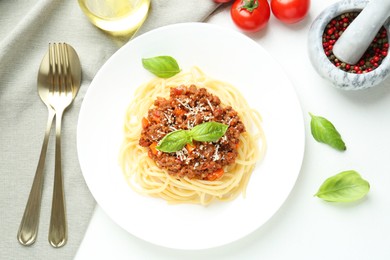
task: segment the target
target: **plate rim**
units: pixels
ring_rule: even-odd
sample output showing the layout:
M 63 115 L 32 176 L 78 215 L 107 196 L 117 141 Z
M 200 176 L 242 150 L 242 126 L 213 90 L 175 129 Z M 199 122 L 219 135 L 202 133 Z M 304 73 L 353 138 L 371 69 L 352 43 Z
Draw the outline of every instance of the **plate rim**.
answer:
M 145 241 L 161 246 L 169 248 L 189 250 L 192 249 L 203 249 L 216 247 L 231 243 L 248 235 L 258 229 L 270 220 L 282 206 L 290 195 L 300 174 L 303 162 L 305 147 L 305 131 L 302 108 L 296 91 L 291 81 L 279 63 L 259 44 L 252 39 L 236 31 L 217 25 L 205 23 L 193 22 L 188 23 L 181 23 L 164 26 L 147 32 L 139 36 L 128 42 L 115 52 L 101 67 L 95 75 L 88 88 L 83 99 L 88 99 L 89 93 L 95 84 L 95 81 L 106 67 L 110 65 L 117 55 L 120 55 L 124 49 L 129 48 L 128 46 L 134 45 L 133 41 L 139 41 L 154 34 L 167 30 L 173 30 L 182 27 L 193 27 L 191 26 L 206 28 L 211 28 L 211 30 L 218 30 L 223 32 L 240 38 L 240 40 L 244 40 L 250 42 L 250 44 L 254 44 L 262 50 L 283 72 L 285 79 L 290 83 L 295 100 L 300 110 L 301 132 L 300 140 L 301 138 L 301 148 L 299 162 L 298 161 L 294 181 L 287 192 L 287 194 L 277 207 L 275 211 L 271 213 L 269 217 L 254 229 L 244 235 L 230 241 L 219 244 L 217 243 L 211 246 L 191 247 L 187 248 L 170 246 L 148 240 L 128 230 L 121 225 L 113 215 L 112 212 L 107 211 L 106 208 L 96 196 L 93 191 L 95 188 L 91 186 L 91 183 L 85 175 L 82 159 L 80 157 L 80 151 L 79 147 L 81 143 L 79 139 L 80 135 L 80 122 L 84 115 L 85 111 L 84 101 L 81 106 L 78 120 L 77 131 L 77 151 L 83 176 L 88 187 L 96 201 L 102 209 L 113 221 L 124 229 L 129 233 Z

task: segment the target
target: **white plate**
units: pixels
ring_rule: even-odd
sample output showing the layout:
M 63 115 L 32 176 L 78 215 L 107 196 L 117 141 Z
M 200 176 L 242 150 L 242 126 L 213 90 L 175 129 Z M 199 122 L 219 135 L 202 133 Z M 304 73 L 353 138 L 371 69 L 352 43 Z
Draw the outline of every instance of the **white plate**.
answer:
M 267 221 L 280 208 L 292 189 L 299 174 L 304 152 L 304 126 L 301 108 L 293 87 L 281 68 L 260 45 L 240 33 L 213 25 L 200 23 L 186 23 L 163 27 L 142 35 L 129 42 L 113 55 L 100 70 L 92 82 L 85 96 L 79 116 L 77 138 L 79 159 L 84 177 L 91 192 L 102 209 L 119 225 L 130 233 L 142 239 L 161 246 L 179 249 L 203 249 L 227 244 L 243 237 L 257 229 Z M 216 203 L 206 207 L 195 205 L 169 205 L 163 200 L 141 196 L 133 191 L 126 183 L 118 163 L 118 153 L 121 142 L 125 111 L 136 87 L 154 77 L 142 67 L 141 58 L 167 54 L 175 58 L 183 70 L 197 65 L 209 76 L 232 84 L 239 88 L 251 106 L 255 108 L 261 113 L 268 146 L 265 158 L 255 169 L 248 185 L 246 198 L 240 197 L 231 202 Z

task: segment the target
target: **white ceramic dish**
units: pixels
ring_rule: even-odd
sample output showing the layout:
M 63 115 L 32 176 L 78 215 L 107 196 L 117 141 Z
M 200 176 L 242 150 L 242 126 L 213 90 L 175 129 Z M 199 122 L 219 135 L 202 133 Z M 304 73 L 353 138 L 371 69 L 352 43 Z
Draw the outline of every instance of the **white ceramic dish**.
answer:
M 240 33 L 213 25 L 198 23 L 187 23 L 163 27 L 138 37 L 128 43 L 112 56 L 96 75 L 85 96 L 79 117 L 77 137 L 79 159 L 84 177 L 91 192 L 102 209 L 119 225 L 133 235 L 157 245 L 179 249 L 201 249 L 219 246 L 232 242 L 245 236 L 262 226 L 281 206 L 291 191 L 299 174 L 304 152 L 304 124 L 300 105 L 293 87 L 281 68 L 261 46 Z M 206 207 L 195 205 L 169 205 L 163 200 L 141 196 L 135 192 L 127 185 L 118 163 L 118 153 L 122 138 L 124 114 L 134 91 L 140 84 L 154 77 L 142 67 L 141 58 L 168 54 L 175 58 L 183 70 L 197 65 L 209 76 L 234 84 L 243 94 L 251 106 L 255 107 L 263 116 L 263 124 L 268 146 L 266 155 L 262 163 L 255 168 L 248 186 L 246 198 L 240 197 L 231 202 L 213 204 Z

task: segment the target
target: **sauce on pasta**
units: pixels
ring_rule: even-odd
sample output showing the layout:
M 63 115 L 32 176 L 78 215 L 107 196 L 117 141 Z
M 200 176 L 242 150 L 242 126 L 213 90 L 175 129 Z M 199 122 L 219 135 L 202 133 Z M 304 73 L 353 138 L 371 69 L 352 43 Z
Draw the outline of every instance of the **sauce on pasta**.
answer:
M 139 144 L 148 149 L 148 156 L 153 159 L 159 168 L 166 169 L 168 173 L 179 178 L 186 176 L 191 178 L 210 180 L 215 180 L 221 177 L 224 172 L 223 167 L 230 164 L 234 163 L 238 154 L 237 149 L 239 145 L 239 138 L 241 133 L 246 130 L 237 113 L 231 106 L 223 107 L 219 98 L 215 95 L 210 94 L 205 88 L 198 88 L 194 85 L 186 86 L 182 85 L 180 86 L 171 88 L 169 98 L 158 97 L 154 102 L 154 107 L 149 110 L 147 117 L 142 118 L 142 130 Z M 226 133 L 218 140 L 214 142 L 203 142 L 193 141 L 192 144 L 188 144 L 178 151 L 171 153 L 160 152 L 156 149 L 157 143 L 168 133 L 182 129 L 189 130 L 202 123 L 211 121 L 222 123 L 229 126 Z
M 238 90 L 230 84 L 211 78 L 198 68 L 194 66 L 191 70 L 182 72 L 168 79 L 155 78 L 137 88 L 126 112 L 124 127 L 124 137 L 120 152 L 119 161 L 125 177 L 130 187 L 141 194 L 163 199 L 170 203 L 190 203 L 207 205 L 215 201 L 231 201 L 241 194 L 245 196 L 246 188 L 255 165 L 264 155 L 266 148 L 266 140 L 262 129 L 260 113 L 249 106 L 247 102 Z M 204 162 L 211 165 L 199 171 L 193 171 L 189 173 L 188 169 L 200 167 L 201 160 L 193 160 L 183 151 L 179 153 L 163 153 L 171 156 L 172 160 L 179 160 L 180 164 L 175 165 L 171 163 L 164 165 L 158 157 L 154 158 L 152 145 L 170 131 L 169 127 L 175 127 L 190 128 L 197 124 L 209 121 L 216 121 L 235 126 L 229 128 L 224 137 L 211 144 L 199 142 L 195 144 L 198 153 L 203 149 L 210 149 Z M 205 98 L 201 103 L 205 110 L 201 117 L 193 116 L 190 121 L 185 121 L 188 117 L 183 117 L 185 124 L 171 124 L 169 119 L 164 119 L 166 115 L 159 115 L 160 123 L 162 120 L 164 125 L 158 135 L 158 129 L 161 125 L 152 123 L 154 110 L 156 107 L 163 106 L 164 100 L 170 100 L 171 95 L 180 97 L 181 105 L 173 103 L 173 107 L 184 110 L 175 112 L 187 116 L 196 108 L 201 106 L 194 103 L 188 107 L 186 99 L 187 91 L 192 92 L 202 91 Z M 222 109 L 215 114 L 212 110 L 217 108 Z M 220 152 L 222 145 L 226 145 L 224 152 Z M 155 129 L 149 132 L 153 124 Z M 186 147 L 187 153 L 192 148 Z

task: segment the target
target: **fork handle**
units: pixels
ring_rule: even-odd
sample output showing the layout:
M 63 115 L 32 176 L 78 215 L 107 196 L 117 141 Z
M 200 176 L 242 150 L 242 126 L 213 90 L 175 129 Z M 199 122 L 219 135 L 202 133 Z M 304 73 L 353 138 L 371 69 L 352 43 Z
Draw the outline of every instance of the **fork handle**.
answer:
M 44 166 L 46 155 L 49 137 L 52 124 L 55 114 L 55 112 L 52 108 L 48 106 L 48 111 L 49 113 L 44 138 L 38 163 L 35 175 L 28 199 L 22 219 L 19 228 L 17 235 L 18 241 L 23 245 L 28 246 L 34 243 L 36 239 L 38 231 L 40 210 L 41 206 L 41 201 L 44 178 Z
M 67 224 L 65 208 L 65 204 L 63 178 L 61 168 L 61 125 L 63 110 L 61 111 L 57 111 L 56 126 L 56 135 L 55 158 L 55 171 L 53 193 L 52 205 L 50 225 L 49 230 L 49 240 L 50 244 L 54 247 L 61 247 L 66 244 L 67 238 Z

